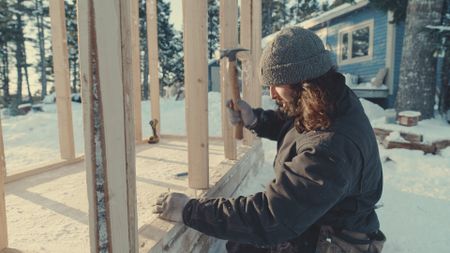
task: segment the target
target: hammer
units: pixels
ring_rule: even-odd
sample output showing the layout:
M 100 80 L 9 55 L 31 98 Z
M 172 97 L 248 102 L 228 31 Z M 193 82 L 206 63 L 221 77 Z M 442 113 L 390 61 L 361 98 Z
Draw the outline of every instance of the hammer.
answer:
M 249 51 L 248 49 L 238 48 L 234 48 L 232 49 L 226 49 L 220 50 L 220 59 L 225 57 L 228 59 L 227 64 L 227 70 L 230 80 L 232 95 L 233 106 L 233 110 L 238 111 L 239 109 L 237 105 L 237 101 L 240 100 L 240 91 L 238 83 L 237 68 L 237 53 L 241 51 Z M 235 126 L 235 138 L 239 140 L 243 139 L 243 125 L 242 121 Z

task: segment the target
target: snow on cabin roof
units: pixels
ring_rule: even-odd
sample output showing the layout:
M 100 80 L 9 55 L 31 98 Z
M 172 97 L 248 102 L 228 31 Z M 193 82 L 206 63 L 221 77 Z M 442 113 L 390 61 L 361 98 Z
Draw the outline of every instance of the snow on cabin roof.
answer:
M 339 6 L 323 13 L 317 16 L 304 21 L 293 26 L 299 26 L 308 29 L 312 27 L 348 13 L 361 8 L 369 4 L 369 0 L 355 0 L 355 4 L 346 3 Z M 264 48 L 267 43 L 275 37 L 278 32 L 273 33 L 267 36 L 262 39 L 262 48 Z
M 369 0 L 355 0 L 355 4 L 346 3 L 339 6 L 323 13 L 320 15 L 310 19 L 304 21 L 298 24 L 300 26 L 304 28 L 310 28 L 318 24 L 320 24 L 330 20 L 348 13 L 361 8 L 369 4 Z

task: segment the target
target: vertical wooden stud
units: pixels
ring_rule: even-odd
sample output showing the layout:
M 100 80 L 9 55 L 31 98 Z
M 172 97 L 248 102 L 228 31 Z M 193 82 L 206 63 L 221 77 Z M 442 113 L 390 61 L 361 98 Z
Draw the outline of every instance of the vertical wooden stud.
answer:
M 53 63 L 54 67 L 55 81 L 56 100 L 58 120 L 59 139 L 61 158 L 69 160 L 75 158 L 75 152 L 73 132 L 72 115 L 71 102 L 70 79 L 68 61 L 67 39 L 66 34 L 64 0 L 50 0 L 50 12 L 52 40 Z
M 134 89 L 134 111 L 135 125 L 134 123 L 135 131 L 135 139 L 137 143 L 141 142 L 143 138 L 142 131 L 142 122 L 141 99 L 141 92 L 140 69 L 140 49 L 139 26 L 139 0 L 130 0 L 131 8 L 131 23 L 132 21 L 131 31 L 129 39 L 131 42 L 132 54 L 131 65 L 132 81 Z
M 4 188 L 6 175 L 6 168 L 4 150 L 3 135 L 2 131 L 1 118 L 0 119 L 0 251 L 8 246 L 7 222 L 6 211 L 5 192 Z
M 231 90 L 229 76 L 227 75 L 226 64 L 228 59 L 224 58 L 220 61 L 220 72 L 222 107 L 222 136 L 224 140 L 225 158 L 234 160 L 237 158 L 236 141 L 233 134 L 233 128 L 228 118 L 226 105 L 226 101 L 231 98 Z M 237 17 L 238 7 L 237 0 L 220 0 L 220 46 L 220 50 L 225 49 L 236 48 L 238 45 L 237 22 Z
M 150 89 L 151 111 L 151 119 L 157 119 L 161 123 L 160 116 L 160 97 L 159 68 L 158 38 L 157 21 L 157 0 L 146 0 L 147 26 L 147 39 L 149 68 L 150 82 Z M 160 133 L 160 126 L 161 124 L 157 124 L 156 132 Z
M 261 94 L 262 90 L 261 88 L 260 71 L 259 64 L 261 53 L 262 26 L 262 4 L 260 0 L 252 0 L 252 45 L 253 71 L 254 75 L 253 76 L 253 86 L 254 90 L 252 91 L 254 100 L 252 100 L 253 104 L 252 105 L 256 107 L 261 107 Z
M 253 99 L 254 101 L 253 73 L 252 40 L 253 39 L 252 32 L 252 0 L 241 0 L 240 17 L 240 41 L 241 47 L 245 48 L 250 50 L 250 57 L 241 62 L 242 68 L 242 87 L 243 99 L 248 102 L 252 106 L 254 106 Z M 246 130 L 244 133 L 244 144 L 248 145 L 252 145 L 253 141 L 253 135 L 250 131 Z
M 137 234 L 136 188 L 135 169 L 134 104 L 135 90 L 133 84 L 132 62 L 135 60 L 130 39 L 132 33 L 132 5 L 129 0 L 78 0 L 78 18 L 80 57 L 80 66 L 83 102 L 83 113 L 85 144 L 85 158 L 89 205 L 89 223 L 91 247 L 91 252 L 138 252 Z
M 186 95 L 185 100 L 188 147 L 189 186 L 196 189 L 205 189 L 209 187 L 209 174 L 208 169 L 209 165 L 208 148 L 208 77 L 207 53 L 208 51 L 207 42 L 207 0 L 183 0 L 183 22 L 184 30 L 183 34 L 184 44 L 185 91 Z

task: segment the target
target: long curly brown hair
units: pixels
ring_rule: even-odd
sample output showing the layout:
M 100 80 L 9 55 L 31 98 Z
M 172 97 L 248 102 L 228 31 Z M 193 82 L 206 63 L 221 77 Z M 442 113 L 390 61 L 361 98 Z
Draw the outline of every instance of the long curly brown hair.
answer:
M 293 100 L 289 103 L 283 106 L 281 101 L 276 101 L 279 107 L 280 112 L 284 113 L 286 116 L 295 118 L 294 123 L 296 130 L 300 133 L 307 131 L 326 129 L 330 127 L 335 117 L 336 111 L 336 103 L 345 85 L 344 77 L 333 68 L 325 74 L 315 79 L 304 81 L 298 84 L 292 84 L 290 88 L 294 91 Z

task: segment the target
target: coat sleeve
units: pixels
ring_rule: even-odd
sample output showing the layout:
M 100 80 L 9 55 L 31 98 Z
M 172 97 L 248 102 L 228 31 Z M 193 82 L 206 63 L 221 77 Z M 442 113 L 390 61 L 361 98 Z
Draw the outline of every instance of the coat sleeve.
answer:
M 299 153 L 291 161 L 275 166 L 283 166 L 277 170 L 276 177 L 266 188 L 265 192 L 260 192 L 248 197 L 229 198 L 192 199 L 186 206 L 183 212 L 183 220 L 186 225 L 208 235 L 223 239 L 263 246 L 276 244 L 299 236 L 322 216 L 345 195 L 350 179 L 342 168 L 343 164 L 326 149 L 318 148 L 310 148 Z
M 258 137 L 266 138 L 275 141 L 278 139 L 281 130 L 283 126 L 286 122 L 287 118 L 280 114 L 280 113 L 273 110 L 265 110 L 258 108 L 252 110 L 257 118 L 257 124 L 251 130 L 256 133 Z

